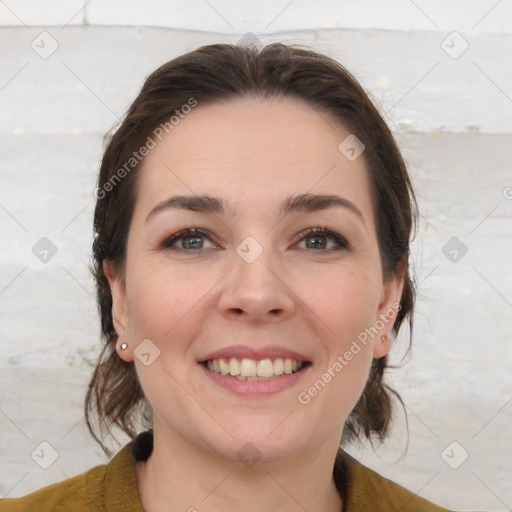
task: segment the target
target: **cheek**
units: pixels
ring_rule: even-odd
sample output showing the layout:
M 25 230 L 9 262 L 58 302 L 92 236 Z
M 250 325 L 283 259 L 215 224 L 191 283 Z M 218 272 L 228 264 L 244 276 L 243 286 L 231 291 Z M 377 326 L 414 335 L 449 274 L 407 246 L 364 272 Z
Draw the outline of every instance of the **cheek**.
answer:
M 379 290 L 375 285 L 375 276 L 362 271 L 350 271 L 344 272 L 332 272 L 324 278 L 316 277 L 317 286 L 309 289 L 306 304 L 321 321 L 318 324 L 321 331 L 319 337 L 325 349 L 324 355 L 299 399 L 300 403 L 316 408 L 333 421 L 346 417 L 355 405 L 363 390 L 368 376 L 373 356 L 373 339 L 366 334 L 374 323 L 378 304 Z
M 191 318 L 196 318 L 195 324 L 197 327 L 197 316 L 201 309 L 201 302 L 208 288 L 207 283 L 203 283 L 195 277 L 187 272 L 170 272 L 169 269 L 156 268 L 148 272 L 133 274 L 131 285 L 127 291 L 132 335 L 142 339 L 147 338 L 154 340 L 156 344 L 163 343 L 169 339 L 177 339 L 177 333 L 181 331 L 186 327 L 188 332 L 192 329 Z
M 132 273 L 132 286 L 127 290 L 129 297 L 131 334 L 135 347 L 143 340 L 150 339 L 159 349 L 158 357 L 148 367 L 135 360 L 138 376 L 145 394 L 155 410 L 165 410 L 169 403 L 177 404 L 181 407 L 191 407 L 179 383 L 188 382 L 193 355 L 190 349 L 194 340 L 200 336 L 203 323 L 202 316 L 205 312 L 205 304 L 208 299 L 205 293 L 211 286 L 206 285 L 186 272 L 178 272 L 163 268 L 154 268 L 149 271 Z M 164 395 L 162 389 L 166 390 Z
M 302 277 L 301 295 L 306 298 L 305 304 L 321 321 L 325 328 L 326 334 L 326 343 L 331 349 L 344 350 L 345 345 L 357 336 L 374 322 L 379 300 L 379 288 L 375 286 L 376 280 L 375 275 L 366 273 L 362 270 L 342 269 L 326 272 L 323 276 L 317 273 L 314 280 L 305 281 Z

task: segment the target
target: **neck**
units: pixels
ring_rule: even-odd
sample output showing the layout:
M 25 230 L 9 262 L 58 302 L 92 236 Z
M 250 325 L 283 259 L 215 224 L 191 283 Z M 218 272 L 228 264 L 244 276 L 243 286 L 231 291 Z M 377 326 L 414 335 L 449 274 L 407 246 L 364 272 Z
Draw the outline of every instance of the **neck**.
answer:
M 325 448 L 274 462 L 259 462 L 250 468 L 235 462 L 221 458 L 217 455 L 184 442 L 171 433 L 155 429 L 153 452 L 146 462 L 136 462 L 137 484 L 145 512 L 156 512 L 171 510 L 180 510 L 191 512 L 240 511 L 249 512 L 265 510 L 288 512 L 299 510 L 322 510 L 328 512 L 341 512 L 342 501 L 334 483 L 332 471 L 339 440 Z

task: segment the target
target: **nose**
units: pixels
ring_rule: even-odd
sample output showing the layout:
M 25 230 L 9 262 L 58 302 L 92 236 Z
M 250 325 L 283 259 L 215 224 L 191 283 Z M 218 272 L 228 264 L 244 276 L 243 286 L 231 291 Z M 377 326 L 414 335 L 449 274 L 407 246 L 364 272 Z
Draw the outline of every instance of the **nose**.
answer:
M 289 318 L 295 313 L 296 299 L 287 281 L 283 266 L 279 264 L 269 251 L 265 250 L 255 261 L 249 262 L 237 253 L 232 254 L 234 267 L 223 282 L 224 286 L 218 304 L 221 314 L 231 319 L 237 319 L 256 324 L 279 321 Z

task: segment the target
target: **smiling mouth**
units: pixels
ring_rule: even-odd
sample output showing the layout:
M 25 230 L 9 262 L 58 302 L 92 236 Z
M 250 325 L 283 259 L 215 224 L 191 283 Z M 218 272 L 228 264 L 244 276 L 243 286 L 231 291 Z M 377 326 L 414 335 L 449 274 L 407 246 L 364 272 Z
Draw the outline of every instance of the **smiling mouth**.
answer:
M 249 359 L 245 358 L 241 359 L 233 357 L 208 360 L 202 363 L 208 370 L 220 375 L 246 381 L 265 381 L 272 380 L 294 374 L 299 372 L 312 363 L 286 358 L 265 359 L 259 360 Z

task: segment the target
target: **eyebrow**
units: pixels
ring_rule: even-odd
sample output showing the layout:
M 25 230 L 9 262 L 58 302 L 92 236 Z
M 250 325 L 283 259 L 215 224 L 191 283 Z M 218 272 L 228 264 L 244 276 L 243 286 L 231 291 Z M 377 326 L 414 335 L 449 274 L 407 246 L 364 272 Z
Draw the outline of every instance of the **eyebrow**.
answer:
M 346 209 L 354 214 L 366 225 L 364 217 L 360 210 L 350 201 L 344 197 L 335 195 L 315 194 L 306 193 L 288 197 L 281 204 L 280 211 L 283 217 L 295 213 L 311 213 L 320 211 L 335 207 L 341 207 Z M 146 222 L 152 217 L 158 213 L 170 209 L 181 209 L 208 214 L 234 216 L 234 211 L 220 198 L 204 195 L 196 195 L 190 196 L 181 195 L 171 197 L 157 204 L 148 214 L 146 218 Z

